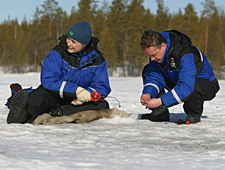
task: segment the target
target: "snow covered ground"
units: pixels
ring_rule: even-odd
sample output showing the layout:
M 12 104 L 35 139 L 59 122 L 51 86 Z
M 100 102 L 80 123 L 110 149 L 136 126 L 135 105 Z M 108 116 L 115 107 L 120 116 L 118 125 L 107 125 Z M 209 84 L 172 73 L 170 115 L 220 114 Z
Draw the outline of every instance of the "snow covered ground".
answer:
M 20 170 L 53 170 L 57 169 L 61 170 L 74 169 L 85 170 L 89 169 L 94 170 L 114 170 L 171 169 L 194 169 L 198 170 L 203 169 L 225 169 L 225 105 L 224 101 L 225 95 L 225 80 L 219 81 L 221 88 L 216 98 L 210 102 L 205 102 L 205 109 L 203 114 L 201 123 L 188 125 L 177 125 L 174 123 L 154 123 L 147 120 L 138 120 L 138 115 L 149 112 L 139 102 L 142 86 L 142 81 L 140 77 L 136 78 L 110 78 L 112 90 L 110 96 L 115 97 L 120 101 L 121 107 L 119 108 L 116 100 L 112 98 L 108 98 L 111 108 L 117 108 L 127 112 L 132 117 L 128 118 L 122 118 L 116 117 L 112 119 L 101 119 L 88 124 L 74 124 L 52 125 L 11 124 L 7 125 L 6 120 L 8 110 L 4 105 L 10 94 L 9 85 L 14 82 L 18 82 L 25 88 L 31 87 L 35 88 L 40 84 L 39 73 L 19 74 L 6 74 L 0 73 L 0 169 L 9 170 L 19 169 Z M 182 118 L 186 116 L 183 111 L 182 104 L 169 109 L 172 121 Z

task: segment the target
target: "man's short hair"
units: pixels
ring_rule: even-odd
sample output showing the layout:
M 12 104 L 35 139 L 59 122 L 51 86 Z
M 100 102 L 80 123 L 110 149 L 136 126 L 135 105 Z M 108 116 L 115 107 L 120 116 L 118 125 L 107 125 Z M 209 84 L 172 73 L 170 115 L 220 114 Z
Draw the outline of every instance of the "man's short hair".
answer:
M 143 34 L 141 38 L 140 47 L 141 45 L 142 50 L 144 50 L 149 47 L 152 46 L 158 48 L 160 48 L 162 43 L 168 44 L 167 43 L 167 41 L 165 37 L 164 37 L 158 32 L 151 29 L 147 29 L 149 30 L 146 30 Z

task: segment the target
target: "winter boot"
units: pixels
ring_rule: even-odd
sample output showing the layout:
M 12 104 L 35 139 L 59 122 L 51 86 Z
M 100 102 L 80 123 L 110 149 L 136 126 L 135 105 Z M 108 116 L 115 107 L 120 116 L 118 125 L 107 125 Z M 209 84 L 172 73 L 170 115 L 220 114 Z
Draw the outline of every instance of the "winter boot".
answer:
M 158 122 L 169 121 L 170 119 L 169 111 L 168 110 L 165 106 L 161 105 L 162 106 L 159 106 L 153 109 L 151 109 L 152 111 L 150 114 L 146 114 L 142 115 L 141 119 L 147 119 L 154 122 Z
M 17 91 L 21 90 L 25 90 L 29 93 L 30 93 L 35 89 L 32 89 L 32 87 L 24 89 L 22 89 L 22 86 L 20 84 L 16 83 L 12 83 L 10 86 L 11 94 L 12 95 L 8 98 L 6 103 L 5 104 L 8 108 L 9 110 L 11 105 L 11 100 L 14 94 L 18 92 Z
M 6 104 L 5 104 L 8 108 L 9 110 L 10 108 L 10 102 L 13 95 L 18 91 L 22 89 L 22 86 L 21 85 L 17 83 L 14 83 L 10 85 L 11 95 L 7 100 Z
M 29 116 L 28 111 L 27 113 L 26 109 L 28 98 L 28 92 L 24 90 L 20 90 L 12 96 L 11 101 L 11 105 L 9 113 L 7 119 L 7 123 L 25 123 Z
M 12 92 L 12 95 L 16 92 L 22 89 L 22 86 L 21 85 L 17 83 L 14 83 L 10 85 L 10 88 Z
M 201 121 L 200 115 L 194 114 L 188 114 L 186 118 L 186 121 L 189 121 L 191 123 L 197 123 Z

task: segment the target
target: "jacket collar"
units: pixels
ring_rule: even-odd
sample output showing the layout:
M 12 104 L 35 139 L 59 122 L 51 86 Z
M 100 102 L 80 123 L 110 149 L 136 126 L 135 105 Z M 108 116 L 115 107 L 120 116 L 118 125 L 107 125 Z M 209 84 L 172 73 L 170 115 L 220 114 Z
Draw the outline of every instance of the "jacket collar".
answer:
M 91 52 L 95 49 L 97 48 L 97 43 L 98 45 L 99 39 L 96 37 L 92 37 L 89 44 L 82 50 L 80 52 L 76 53 L 73 53 L 76 55 L 81 57 L 82 56 L 87 54 Z M 62 35 L 62 36 L 58 38 L 60 42 L 59 44 L 65 49 L 63 50 L 67 50 L 68 49 L 67 45 L 66 40 L 68 36 L 66 35 Z

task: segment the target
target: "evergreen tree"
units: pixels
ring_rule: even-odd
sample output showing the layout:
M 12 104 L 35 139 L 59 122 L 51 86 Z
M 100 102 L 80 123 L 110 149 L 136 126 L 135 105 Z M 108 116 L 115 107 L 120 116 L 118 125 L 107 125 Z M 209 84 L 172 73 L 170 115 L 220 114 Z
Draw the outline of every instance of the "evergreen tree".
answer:
M 116 68 L 118 60 L 118 54 L 116 50 L 116 45 L 115 40 L 112 35 L 108 26 L 105 26 L 103 31 L 101 32 L 100 39 L 99 48 L 107 62 L 107 66 L 109 70 L 109 75 L 112 76 L 114 70 L 116 70 Z
M 48 34 L 50 38 L 52 34 L 52 22 L 54 21 L 55 17 L 57 14 L 58 6 L 58 2 L 57 2 L 54 0 L 47 0 L 43 2 L 45 3 L 41 5 L 43 9 L 42 11 L 41 9 L 41 14 L 42 12 L 43 16 L 48 16 L 45 18 L 48 18 Z
M 131 65 L 129 69 L 130 69 L 131 75 L 135 75 L 136 70 L 141 70 L 142 70 L 143 66 L 146 61 L 146 58 L 144 54 L 143 56 L 143 52 L 141 49 L 139 44 L 141 37 L 142 34 L 144 30 L 145 25 L 144 22 L 145 10 L 142 4 L 143 2 L 143 0 L 132 0 L 131 4 L 128 7 L 127 16 L 128 14 L 128 28 L 127 26 L 128 34 L 128 47 L 127 54 L 125 54 L 129 57 L 127 59 L 130 65 Z M 140 72 L 138 71 L 137 74 L 140 75 Z
M 34 69 L 38 71 L 40 71 L 40 67 L 42 63 L 43 60 L 51 48 L 52 48 L 49 41 L 48 26 L 49 19 L 48 16 L 43 16 L 41 10 L 37 7 L 35 12 L 34 15 L 33 23 L 30 27 L 29 31 L 29 35 L 28 35 L 30 43 L 30 50 L 31 48 L 30 55 L 32 56 L 33 60 Z
M 28 33 L 28 24 L 26 20 L 23 20 L 21 26 L 18 26 L 17 31 L 18 36 L 17 34 L 15 41 L 15 47 L 14 47 L 16 51 L 14 55 L 15 57 L 15 63 L 14 67 L 16 70 L 16 72 L 21 72 L 30 71 L 30 66 L 33 64 L 29 62 L 30 58 L 29 53 L 29 41 L 27 33 Z
M 106 13 L 105 15 L 101 9 L 100 8 L 97 12 L 96 16 L 95 16 L 93 24 L 93 29 L 92 27 L 93 31 L 93 36 L 98 37 L 100 37 L 101 33 L 104 29 L 104 26 L 106 26 Z
M 200 4 L 204 5 L 203 6 L 204 10 L 203 10 L 201 15 L 203 16 L 201 17 L 205 17 L 205 53 L 207 56 L 208 46 L 208 39 L 209 25 L 209 21 L 211 17 L 215 10 L 215 4 L 214 0 L 205 0 L 205 2 Z
M 164 31 L 168 29 L 170 20 L 170 15 L 168 11 L 168 8 L 164 8 L 164 1 L 162 0 L 156 0 L 156 1 L 158 5 L 157 13 L 156 16 L 155 27 L 157 30 L 158 31 Z
M 221 75 L 221 64 L 224 63 L 224 48 L 222 39 L 221 34 L 221 30 L 220 25 L 219 18 L 217 10 L 216 9 L 213 15 L 212 14 L 211 20 L 209 26 L 209 32 L 208 47 L 207 51 L 208 57 L 216 75 L 219 78 Z
M 155 22 L 155 17 L 151 12 L 149 8 L 145 11 L 143 18 L 144 22 L 143 20 L 143 26 L 144 30 L 151 29 L 149 28 L 156 29 L 155 26 L 156 25 Z
M 66 29 L 67 31 L 74 23 L 78 22 L 78 14 L 75 8 L 75 6 L 73 6 L 71 10 L 71 14 L 70 15 L 66 21 L 66 22 L 64 26 Z
M 57 8 L 57 12 L 55 18 L 55 22 L 54 20 L 53 26 L 54 30 L 52 31 L 55 36 L 56 36 L 56 40 L 59 40 L 57 39 L 64 34 L 65 34 L 68 29 L 69 28 L 65 27 L 65 23 L 66 23 L 68 16 L 67 18 L 67 13 L 60 8 Z M 58 41 L 56 41 L 57 44 Z
M 110 11 L 108 17 L 108 26 L 110 29 L 110 31 L 115 41 L 116 45 L 115 51 L 117 52 L 119 57 L 118 60 L 118 65 L 123 67 L 125 76 L 128 76 L 127 59 L 128 42 L 128 34 L 127 25 L 128 27 L 127 21 L 126 8 L 125 1 L 121 0 L 113 0 L 112 2 L 112 6 L 110 7 Z
M 12 35 L 11 37 L 13 31 L 11 29 L 11 22 L 13 21 L 4 21 L 4 23 L 2 25 L 2 30 L 1 32 L 3 36 L 4 34 L 2 41 L 1 39 L 2 45 L 2 65 L 4 70 L 7 71 L 11 68 L 12 63 L 13 59 L 12 49 L 13 45 L 12 44 L 13 40 Z
M 191 39 L 193 44 L 194 44 L 198 46 L 199 45 L 200 35 L 199 37 L 201 30 L 199 28 L 199 20 L 197 14 L 197 13 L 194 9 L 194 8 L 193 4 L 189 3 L 185 8 L 185 12 L 183 18 L 183 24 L 182 29 L 184 33 L 188 35 Z
M 181 9 L 179 9 L 178 13 L 173 15 L 171 19 L 171 21 L 169 25 L 169 28 L 167 29 L 171 30 L 175 30 L 182 31 L 184 27 L 184 17 L 182 13 Z
M 2 58 L 3 46 L 3 42 L 1 40 L 3 40 L 3 36 L 2 31 L 3 33 L 3 28 L 1 24 L 0 26 L 0 64 L 1 66 Z
M 80 0 L 79 4 L 78 2 L 79 10 L 78 8 L 78 13 L 77 17 L 79 21 L 84 20 L 88 21 L 91 25 L 92 23 L 92 15 L 91 6 L 94 1 L 95 0 Z
M 220 25 L 221 31 L 221 37 L 223 41 L 224 56 L 224 60 L 225 58 L 225 13 L 223 9 L 219 14 Z M 222 64 L 223 66 L 225 64 L 225 60 Z

